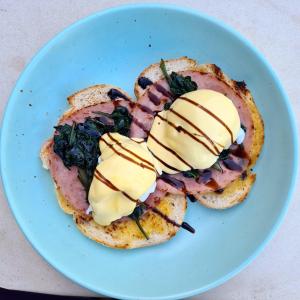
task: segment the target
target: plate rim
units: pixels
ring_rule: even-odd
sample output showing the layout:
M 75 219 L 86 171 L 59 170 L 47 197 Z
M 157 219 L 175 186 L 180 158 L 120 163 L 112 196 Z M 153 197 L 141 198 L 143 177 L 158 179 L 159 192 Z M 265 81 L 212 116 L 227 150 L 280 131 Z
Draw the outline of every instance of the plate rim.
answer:
M 44 46 L 40 48 L 27 64 L 21 73 L 13 88 L 5 107 L 2 120 L 2 126 L 0 140 L 0 162 L 4 160 L 4 147 L 8 123 L 7 120 L 11 114 L 13 99 L 16 95 L 18 87 L 22 81 L 24 76 L 30 71 L 49 49 L 53 45 L 71 31 L 82 24 L 103 16 L 107 14 L 122 12 L 128 10 L 137 9 L 158 8 L 185 14 L 200 18 L 219 27 L 242 42 L 256 57 L 268 72 L 272 80 L 277 88 L 287 110 L 291 127 L 293 139 L 293 147 L 294 161 L 291 179 L 286 199 L 283 207 L 275 222 L 269 232 L 261 243 L 246 260 L 228 273 L 220 277 L 216 280 L 202 287 L 161 297 L 157 296 L 142 296 L 138 298 L 147 300 L 152 299 L 162 300 L 165 299 L 176 299 L 190 297 L 205 292 L 222 284 L 236 275 L 251 263 L 263 250 L 268 243 L 274 236 L 282 222 L 286 214 L 294 193 L 296 185 L 299 166 L 299 156 L 298 152 L 299 146 L 298 133 L 295 116 L 289 99 L 280 81 L 278 76 L 262 53 L 247 39 L 235 29 L 228 25 L 222 21 L 190 7 L 169 4 L 149 3 L 141 3 L 137 4 L 128 4 L 111 7 L 94 13 L 78 20 L 65 28 L 51 38 Z M 8 199 L 14 198 L 10 194 L 8 190 L 9 183 L 5 175 L 2 163 L 0 163 L 0 171 L 4 193 L 10 208 L 19 227 L 26 238 L 32 246 L 45 260 L 61 274 L 83 287 L 92 291 L 98 293 L 115 298 L 128 299 L 134 299 L 134 297 L 91 285 L 87 282 L 78 278 L 76 274 L 68 271 L 59 265 L 47 254 L 43 252 L 42 248 L 39 249 L 34 238 L 31 236 L 30 231 L 22 223 L 22 219 L 19 214 L 15 213 L 14 202 Z

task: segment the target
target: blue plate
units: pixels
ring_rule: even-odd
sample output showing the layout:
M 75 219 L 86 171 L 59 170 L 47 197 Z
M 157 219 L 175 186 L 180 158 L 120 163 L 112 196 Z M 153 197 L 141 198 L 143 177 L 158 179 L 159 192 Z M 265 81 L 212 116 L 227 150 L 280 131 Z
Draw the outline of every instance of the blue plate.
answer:
M 1 156 L 3 181 L 7 197 L 14 215 L 27 238 L 42 256 L 58 270 L 79 284 L 96 292 L 122 299 L 166 299 L 186 297 L 203 292 L 224 282 L 244 268 L 261 250 L 277 229 L 287 209 L 295 183 L 297 164 L 297 137 L 294 120 L 286 94 L 270 66 L 258 51 L 239 34 L 227 26 L 209 17 L 190 10 L 171 6 L 142 4 L 120 7 L 101 12 L 80 21 L 66 29 L 46 45 L 29 64 L 16 85 L 8 104 L 3 123 L 1 142 Z M 67 107 L 66 97 L 76 91 L 97 83 L 111 83 L 122 87 L 133 95 L 133 83 L 141 70 L 161 58 L 173 58 L 186 55 L 202 63 L 211 62 L 218 65 L 233 78 L 246 81 L 254 96 L 265 123 L 266 138 L 264 148 L 256 167 L 257 181 L 246 202 L 234 208 L 224 211 L 209 210 L 197 204 L 189 204 L 186 220 L 196 228 L 197 234 L 193 235 L 181 230 L 174 239 L 164 244 L 150 248 L 127 251 L 110 249 L 97 244 L 83 236 L 74 226 L 71 217 L 61 211 L 55 198 L 49 173 L 42 169 L 39 154 L 41 145 L 52 133 L 58 117 Z

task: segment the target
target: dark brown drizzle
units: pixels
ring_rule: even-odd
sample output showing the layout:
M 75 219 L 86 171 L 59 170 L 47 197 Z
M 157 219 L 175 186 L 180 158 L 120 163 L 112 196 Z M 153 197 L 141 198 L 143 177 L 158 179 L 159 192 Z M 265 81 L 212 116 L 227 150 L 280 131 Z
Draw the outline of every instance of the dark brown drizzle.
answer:
M 199 175 L 199 177 L 197 181 L 198 183 L 202 183 L 205 184 L 211 180 L 212 175 L 212 171 L 208 169 L 204 169 L 206 170 L 201 171 Z
M 138 103 L 136 103 L 136 106 L 142 111 L 153 116 L 155 115 L 155 112 L 146 106 Z
M 151 131 L 149 134 L 149 138 L 150 137 L 158 144 L 165 149 L 173 154 L 177 158 L 186 165 L 192 169 L 193 167 L 188 163 L 180 156 L 173 150 L 172 149 L 168 147 L 163 144 L 151 134 Z
M 202 135 L 207 139 L 214 148 L 218 155 L 220 154 L 220 152 L 213 141 L 211 140 L 209 136 L 208 136 L 199 128 L 193 123 L 183 116 L 174 110 L 175 109 L 170 108 L 169 111 L 176 115 L 178 117 L 185 121 L 187 123 Z
M 116 187 L 108 180 L 96 169 L 94 174 L 95 178 L 99 180 L 101 182 L 108 186 L 109 188 L 115 191 L 119 191 L 120 190 Z
M 118 140 L 113 137 L 112 137 L 110 133 L 108 133 L 108 137 L 124 150 L 140 160 L 148 164 L 149 166 L 154 168 L 154 164 L 149 161 L 143 158 L 132 151 L 123 146 Z
M 120 152 L 114 148 L 112 144 L 108 143 L 106 140 L 101 137 L 100 140 L 101 140 L 110 148 L 117 154 L 127 160 L 135 164 L 140 166 L 140 167 L 148 169 L 156 173 L 156 171 L 154 167 L 151 167 L 143 163 L 138 162 L 133 159 L 130 157 Z
M 171 98 L 169 99 L 173 99 L 173 95 L 167 90 L 162 86 L 158 84 L 156 84 L 154 85 L 158 92 L 159 92 L 166 97 Z
M 181 225 L 176 222 L 168 217 L 155 207 L 153 207 L 144 202 L 142 203 L 147 206 L 147 208 L 151 209 L 154 212 L 162 218 L 166 220 L 166 221 L 174 226 L 179 227 L 181 227 L 186 230 L 192 233 L 195 233 L 195 229 L 186 222 L 182 222 L 182 224 Z
M 168 175 L 164 173 L 159 177 L 159 178 L 168 184 L 179 190 L 180 190 L 186 194 L 187 192 L 186 187 L 184 182 Z
M 178 223 L 171 219 L 155 207 L 153 207 L 145 202 L 133 198 L 125 192 L 124 192 L 120 190 L 110 181 L 106 178 L 96 169 L 94 174 L 96 179 L 97 179 L 101 182 L 106 185 L 113 190 L 116 191 L 120 192 L 126 197 L 137 204 L 144 205 L 155 213 L 174 226 L 179 227 L 181 227 L 193 233 L 195 232 L 195 229 L 191 227 L 188 223 L 184 222 L 182 224 L 178 224 Z
M 149 98 L 149 99 L 154 105 L 158 106 L 160 103 L 160 99 L 153 93 L 149 90 L 148 94 Z
M 201 109 L 217 120 L 217 121 L 225 127 L 229 133 L 231 137 L 231 143 L 233 143 L 233 134 L 229 127 L 225 124 L 223 120 L 222 120 L 217 116 L 213 113 L 203 106 L 192 100 L 188 98 L 180 96 L 179 98 L 190 103 L 195 106 Z
M 171 126 L 176 130 L 179 132 L 181 132 L 181 131 L 189 136 L 193 139 L 200 143 L 201 144 L 208 150 L 213 154 L 217 156 L 218 154 L 211 150 L 205 143 L 200 140 L 195 136 L 186 130 L 186 129 L 181 126 L 177 126 L 172 122 L 171 122 L 164 118 L 160 115 L 158 113 L 157 117 L 164 121 Z
M 249 159 L 249 156 L 245 150 L 243 144 L 239 144 L 241 145 L 235 145 L 230 148 L 230 152 L 235 156 L 243 159 Z
M 132 138 L 129 138 L 136 143 L 140 144 L 144 142 L 146 142 L 143 138 L 141 141 L 137 141 Z
M 227 169 L 237 171 L 242 171 L 242 169 L 243 169 L 241 165 L 235 162 L 233 159 L 229 158 L 224 160 L 223 159 L 223 163 Z
M 153 84 L 153 82 L 149 79 L 145 77 L 139 77 L 138 82 L 138 84 L 142 89 L 146 89 L 146 87 Z
M 217 182 L 212 178 L 205 184 L 205 185 L 213 190 L 214 190 L 214 191 L 219 189 L 219 186 Z
M 132 122 L 138 126 L 140 128 L 146 133 L 150 132 L 149 131 L 149 129 L 145 128 L 144 124 L 143 124 L 140 122 L 135 118 L 133 118 Z
M 162 163 L 164 165 L 168 168 L 176 172 L 180 172 L 181 171 L 172 166 L 168 164 L 157 156 L 152 152 L 151 153 L 155 159 Z
M 118 90 L 116 89 L 110 89 L 107 94 L 110 98 L 112 100 L 116 100 L 114 99 L 121 98 L 127 100 L 129 100 L 127 96 L 126 96 Z

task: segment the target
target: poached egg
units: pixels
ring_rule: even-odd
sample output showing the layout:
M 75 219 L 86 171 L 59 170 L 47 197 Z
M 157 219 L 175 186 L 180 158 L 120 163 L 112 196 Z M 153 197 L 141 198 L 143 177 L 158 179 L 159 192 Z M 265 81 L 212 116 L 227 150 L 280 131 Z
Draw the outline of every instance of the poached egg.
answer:
M 101 154 L 90 188 L 88 198 L 92 210 L 93 218 L 96 223 L 105 226 L 110 224 L 114 221 L 131 214 L 136 206 L 135 200 L 145 201 L 149 195 L 155 190 L 157 174 L 161 172 L 160 168 L 148 149 L 146 144 L 143 139 L 133 138 L 129 138 L 118 133 L 107 133 L 101 137 L 99 144 Z
M 172 174 L 193 169 L 205 169 L 211 167 L 217 160 L 219 155 L 223 150 L 229 148 L 236 140 L 240 134 L 240 142 L 244 136 L 240 133 L 241 125 L 238 111 L 230 99 L 221 93 L 206 89 L 202 89 L 184 94 L 174 101 L 169 110 L 160 112 L 155 118 L 148 138 L 147 145 L 153 155 L 157 160 L 162 170 L 167 173 Z

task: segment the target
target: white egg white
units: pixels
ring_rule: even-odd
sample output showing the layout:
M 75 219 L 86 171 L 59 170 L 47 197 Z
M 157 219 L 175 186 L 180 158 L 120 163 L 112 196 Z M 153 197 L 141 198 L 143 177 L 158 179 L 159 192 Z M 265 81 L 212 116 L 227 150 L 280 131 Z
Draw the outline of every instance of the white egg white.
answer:
M 236 140 L 237 144 L 242 144 L 245 138 L 245 132 L 241 127 L 240 130 L 238 134 L 238 136 Z
M 156 187 L 156 180 L 151 187 L 141 196 L 140 196 L 139 200 L 143 202 L 147 199 L 149 195 L 155 191 Z

